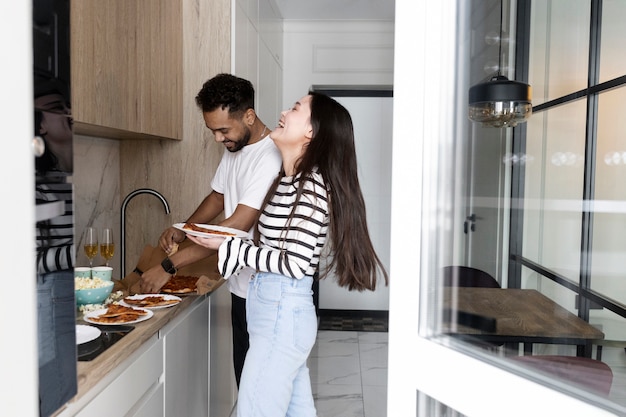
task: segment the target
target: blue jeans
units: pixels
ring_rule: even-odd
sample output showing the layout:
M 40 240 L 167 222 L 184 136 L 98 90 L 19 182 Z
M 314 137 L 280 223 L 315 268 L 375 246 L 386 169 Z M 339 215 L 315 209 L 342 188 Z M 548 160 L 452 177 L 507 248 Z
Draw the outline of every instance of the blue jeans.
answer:
M 246 356 L 238 396 L 237 417 L 279 417 L 283 416 L 304 417 L 312 417 L 316 416 L 307 361 L 310 352 L 316 340 L 317 320 L 312 294 L 313 277 L 306 277 L 299 280 L 275 274 L 265 273 L 258 273 L 252 277 L 248 291 L 246 312 L 250 339 L 250 346 Z

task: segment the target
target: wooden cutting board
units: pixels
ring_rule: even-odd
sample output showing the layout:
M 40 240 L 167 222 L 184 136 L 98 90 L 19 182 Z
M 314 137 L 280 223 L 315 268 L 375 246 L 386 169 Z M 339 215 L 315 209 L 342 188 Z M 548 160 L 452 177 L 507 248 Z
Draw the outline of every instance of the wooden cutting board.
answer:
M 200 279 L 203 278 L 199 287 L 199 293 L 202 294 L 211 291 L 223 281 L 223 278 L 219 275 L 217 267 L 217 254 L 216 254 L 179 269 L 178 274 L 184 276 L 196 276 Z M 166 257 L 166 253 L 159 247 L 154 247 L 150 245 L 146 245 L 136 265 L 139 270 L 146 271 L 152 267 L 160 264 L 162 260 Z M 114 292 L 120 290 L 127 294 L 132 295 L 138 293 L 140 275 L 132 271 L 121 280 L 115 282 Z M 180 245 L 179 250 L 195 243 L 185 239 Z

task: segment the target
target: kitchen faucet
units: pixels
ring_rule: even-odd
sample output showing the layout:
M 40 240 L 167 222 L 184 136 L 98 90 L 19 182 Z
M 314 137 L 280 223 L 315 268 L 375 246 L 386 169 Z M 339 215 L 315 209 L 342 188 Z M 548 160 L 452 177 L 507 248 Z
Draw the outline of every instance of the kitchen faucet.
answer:
M 126 196 L 122 202 L 121 211 L 121 277 L 122 279 L 126 276 L 125 271 L 125 223 L 126 209 L 129 202 L 136 196 L 142 194 L 150 194 L 160 199 L 164 206 L 166 214 L 170 214 L 170 208 L 168 203 L 164 196 L 155 190 L 147 188 L 141 188 L 133 191 Z

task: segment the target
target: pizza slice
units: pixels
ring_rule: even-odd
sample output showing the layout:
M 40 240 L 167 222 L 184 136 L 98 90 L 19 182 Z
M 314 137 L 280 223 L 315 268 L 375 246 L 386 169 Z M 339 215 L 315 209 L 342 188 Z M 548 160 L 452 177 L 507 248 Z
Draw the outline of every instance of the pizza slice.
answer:
M 131 307 L 127 307 L 119 304 L 112 304 L 108 307 L 106 312 L 98 316 L 102 318 L 111 318 L 127 314 L 133 314 L 139 316 L 145 315 L 148 313 L 143 310 L 138 310 Z
M 215 235 L 218 235 L 230 237 L 235 237 L 236 234 L 228 232 L 200 226 L 197 224 L 188 222 L 184 224 L 183 229 L 188 230 Z
M 197 290 L 196 284 L 199 278 L 191 276 L 181 276 L 175 275 L 161 288 L 161 292 L 165 293 L 174 294 L 186 294 L 195 293 Z
M 167 299 L 162 296 L 158 295 L 148 296 L 137 299 L 138 298 L 127 297 L 123 299 L 126 304 L 142 307 L 148 307 L 146 308 L 155 307 L 159 307 L 171 305 L 179 303 L 179 299 Z
M 90 318 L 91 321 L 104 324 L 117 324 L 131 322 L 138 320 L 139 318 L 148 314 L 146 310 L 141 310 L 117 304 L 111 304 L 104 313 Z

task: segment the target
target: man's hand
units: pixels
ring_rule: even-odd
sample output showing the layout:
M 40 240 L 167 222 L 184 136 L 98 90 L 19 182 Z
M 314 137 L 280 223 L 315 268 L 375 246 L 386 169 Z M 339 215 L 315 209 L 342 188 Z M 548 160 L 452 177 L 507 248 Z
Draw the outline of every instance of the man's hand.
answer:
M 142 294 L 158 293 L 163 286 L 168 282 L 171 276 L 170 274 L 164 271 L 161 265 L 156 265 L 143 273 L 141 277 L 140 284 L 140 290 Z
M 166 254 L 171 255 L 174 249 L 178 243 L 182 242 L 185 238 L 185 233 L 178 229 L 173 227 L 169 227 L 163 231 L 159 239 L 159 245 Z

